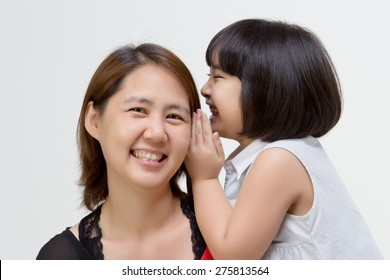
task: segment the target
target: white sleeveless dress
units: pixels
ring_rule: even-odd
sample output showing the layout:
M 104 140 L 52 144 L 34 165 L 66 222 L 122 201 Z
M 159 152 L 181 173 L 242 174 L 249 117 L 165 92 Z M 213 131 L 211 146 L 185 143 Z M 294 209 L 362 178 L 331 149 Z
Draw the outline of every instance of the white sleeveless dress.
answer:
M 261 151 L 274 147 L 282 148 L 294 154 L 301 162 L 306 169 L 311 179 L 314 190 L 314 201 L 311 209 L 303 216 L 286 215 L 276 236 L 262 259 L 300 260 L 311 259 L 335 260 L 348 259 L 384 259 L 381 254 L 362 216 L 356 207 L 350 195 L 318 140 L 312 137 L 307 138 L 282 140 L 269 143 L 256 140 L 249 145 L 232 159 L 228 159 L 225 163 L 226 177 L 224 190 L 230 202 L 234 206 L 240 188 L 253 162 Z

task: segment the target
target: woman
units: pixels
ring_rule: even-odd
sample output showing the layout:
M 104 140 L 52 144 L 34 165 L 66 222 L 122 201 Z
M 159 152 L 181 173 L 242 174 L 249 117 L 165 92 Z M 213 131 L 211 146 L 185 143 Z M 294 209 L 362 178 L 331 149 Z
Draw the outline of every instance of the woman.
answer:
M 97 69 L 91 80 L 85 96 L 80 115 L 78 127 L 78 141 L 81 166 L 80 184 L 84 189 L 83 204 L 92 212 L 78 223 L 52 238 L 39 252 L 37 259 L 200 259 L 205 248 L 205 244 L 197 226 L 193 210 L 191 191 L 191 179 L 187 176 L 187 195 L 179 188 L 178 181 L 186 171 L 183 162 L 190 146 L 191 128 L 191 116 L 200 106 L 197 90 L 190 72 L 181 60 L 171 52 L 160 46 L 152 44 L 143 44 L 136 47 L 128 46 L 120 48 L 109 55 Z

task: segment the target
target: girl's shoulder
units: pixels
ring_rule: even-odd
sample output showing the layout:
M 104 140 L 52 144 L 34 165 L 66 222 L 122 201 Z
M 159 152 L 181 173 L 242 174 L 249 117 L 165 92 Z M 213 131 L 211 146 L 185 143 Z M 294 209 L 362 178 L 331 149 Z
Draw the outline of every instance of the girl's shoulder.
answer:
M 264 178 L 269 178 L 276 177 L 280 183 L 284 179 L 288 182 L 292 183 L 290 179 L 296 178 L 298 174 L 305 174 L 306 172 L 305 168 L 302 164 L 299 158 L 295 153 L 288 149 L 282 146 L 269 146 L 259 153 L 254 161 L 248 174 L 254 174 Z
M 288 213 L 296 215 L 303 215 L 311 209 L 314 197 L 313 186 L 309 173 L 301 160 L 301 155 L 297 154 L 294 146 L 300 147 L 302 143 L 296 145 L 295 141 L 284 140 L 277 143 L 275 142 L 268 145 L 259 153 L 249 171 L 246 180 L 245 184 L 252 185 L 253 195 L 263 196 L 265 194 L 269 194 L 271 198 L 276 195 L 281 199 L 283 198 L 285 202 L 284 207 L 288 208 Z
M 289 139 L 278 140 L 273 142 L 269 142 L 264 146 L 263 151 L 272 148 L 281 148 L 290 152 L 294 154 L 298 159 L 301 155 L 310 154 L 316 151 L 323 151 L 323 149 L 318 139 L 312 136 L 308 136 L 303 138 Z

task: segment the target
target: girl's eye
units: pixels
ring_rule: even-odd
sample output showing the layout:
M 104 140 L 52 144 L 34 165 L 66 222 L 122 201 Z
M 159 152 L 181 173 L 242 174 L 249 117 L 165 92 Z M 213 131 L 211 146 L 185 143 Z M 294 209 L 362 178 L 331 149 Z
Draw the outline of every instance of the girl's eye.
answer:
M 211 77 L 215 79 L 222 78 L 224 77 L 218 74 L 215 74 L 209 73 L 205 75 L 209 76 L 207 77 Z
M 220 73 L 220 71 L 214 71 L 216 72 L 211 72 L 210 77 L 212 77 L 214 79 L 220 79 L 224 78 L 223 74 Z

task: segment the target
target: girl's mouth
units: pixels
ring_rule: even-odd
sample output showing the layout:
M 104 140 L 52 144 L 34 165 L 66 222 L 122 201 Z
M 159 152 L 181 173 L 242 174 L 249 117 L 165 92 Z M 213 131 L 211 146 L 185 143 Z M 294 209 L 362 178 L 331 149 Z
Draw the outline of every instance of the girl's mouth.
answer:
M 212 106 L 210 106 L 210 111 L 212 115 L 213 116 L 214 116 L 218 115 L 218 111 L 216 107 Z

